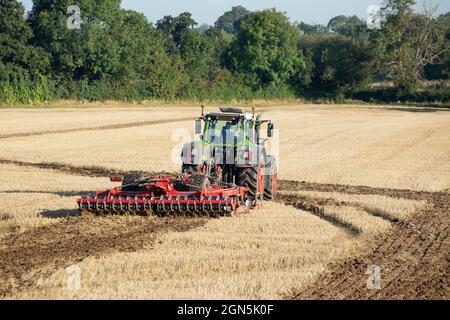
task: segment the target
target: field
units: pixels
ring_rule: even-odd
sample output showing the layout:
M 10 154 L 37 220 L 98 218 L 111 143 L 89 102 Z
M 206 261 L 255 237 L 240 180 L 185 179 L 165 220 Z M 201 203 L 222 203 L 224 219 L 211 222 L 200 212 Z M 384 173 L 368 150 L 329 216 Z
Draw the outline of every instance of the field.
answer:
M 74 201 L 78 195 L 111 185 L 107 177 L 111 174 L 135 170 L 155 173 L 180 171 L 177 161 L 183 142 L 193 138 L 193 119 L 199 115 L 199 107 L 121 107 L 22 109 L 0 109 L 0 200 L 0 298 L 7 299 L 134 299 L 357 299 L 378 298 L 449 299 L 450 244 L 450 112 L 445 110 L 344 105 L 263 106 L 259 110 L 275 123 L 280 148 L 272 147 L 280 158 L 279 194 L 275 202 L 262 204 L 258 209 L 244 215 L 221 219 L 120 216 L 96 217 L 79 215 Z M 367 289 L 367 268 L 372 265 L 381 267 L 381 290 Z M 81 288 L 74 290 L 67 287 L 67 268 L 77 264 L 81 271 Z

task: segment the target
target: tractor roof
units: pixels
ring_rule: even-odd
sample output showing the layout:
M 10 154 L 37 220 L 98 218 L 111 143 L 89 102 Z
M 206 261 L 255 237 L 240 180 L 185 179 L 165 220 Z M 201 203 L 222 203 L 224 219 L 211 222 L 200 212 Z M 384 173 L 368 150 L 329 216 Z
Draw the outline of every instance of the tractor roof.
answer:
M 253 118 L 253 115 L 249 113 L 244 113 L 242 109 L 234 107 L 221 107 L 219 112 L 214 112 L 206 114 L 205 117 L 206 118 L 210 117 L 211 118 L 223 120 L 232 120 L 238 118 L 240 118 L 250 120 Z
M 241 108 L 233 107 L 222 107 L 218 109 L 223 113 L 228 113 L 243 114 L 243 110 Z

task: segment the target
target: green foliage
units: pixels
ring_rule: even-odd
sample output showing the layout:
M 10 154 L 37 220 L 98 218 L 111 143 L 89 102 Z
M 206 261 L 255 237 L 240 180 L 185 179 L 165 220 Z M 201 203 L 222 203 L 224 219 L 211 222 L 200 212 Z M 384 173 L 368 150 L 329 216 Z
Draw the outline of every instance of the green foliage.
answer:
M 425 77 L 428 79 L 450 79 L 450 12 L 445 14 L 440 15 L 437 19 L 438 27 L 440 31 L 444 36 L 444 45 L 443 50 L 446 50 L 439 58 L 436 62 L 425 67 Z
M 219 18 L 214 27 L 197 24 L 188 11 L 176 16 L 164 16 L 154 27 L 143 14 L 120 8 L 121 0 L 77 0 L 35 0 L 32 11 L 25 18 L 23 6 L 16 0 L 0 0 L 0 103 L 31 103 L 55 99 L 126 100 L 162 99 L 167 100 L 182 99 L 231 101 L 236 100 L 307 97 L 339 101 L 348 98 L 358 98 L 368 101 L 443 101 L 449 98 L 449 88 L 444 84 L 418 90 L 414 86 L 424 75 L 433 79 L 448 79 L 450 72 L 450 14 L 431 19 L 411 11 L 412 0 L 388 0 L 383 11 L 385 20 L 381 31 L 368 31 L 363 20 L 355 16 L 336 16 L 327 25 L 291 24 L 286 15 L 273 9 L 253 13 L 242 7 L 234 7 Z M 394 80 L 398 88 L 390 90 L 366 90 L 364 84 L 375 78 Z M 81 8 L 81 24 L 79 29 L 68 28 L 68 7 L 74 3 Z M 431 53 L 436 56 L 432 59 L 426 55 Z
M 42 50 L 31 45 L 29 41 L 32 36 L 32 32 L 24 17 L 24 8 L 21 4 L 14 0 L 0 0 L 0 101 L 5 101 L 11 103 L 27 103 L 34 100 L 44 100 L 50 98 L 48 91 L 48 84 L 46 79 L 43 75 L 48 72 L 49 64 L 48 55 Z
M 252 12 L 241 6 L 234 6 L 231 11 L 226 12 L 220 17 L 218 19 L 215 23 L 215 27 L 220 30 L 222 30 L 230 34 L 235 34 L 239 31 L 240 25 L 241 20 L 248 16 Z
M 97 80 L 112 74 L 117 73 L 120 67 L 120 47 L 116 37 L 121 31 L 124 19 L 124 15 L 121 9 L 119 0 L 107 0 L 103 1 L 87 0 L 81 0 L 76 2 L 81 10 L 81 29 L 68 29 L 67 24 L 68 17 L 67 8 L 74 3 L 70 0 L 35 0 L 29 17 L 29 21 L 34 33 L 33 42 L 47 51 L 52 56 L 52 69 L 54 74 L 63 74 L 66 78 Z
M 236 38 L 225 55 L 225 61 L 226 65 L 230 70 L 247 75 L 249 82 L 257 87 L 274 84 L 278 85 L 286 82 L 295 74 L 297 67 L 301 62 L 298 54 L 297 45 L 300 35 L 298 29 L 293 26 L 285 15 L 273 9 L 250 14 L 241 24 L 241 28 Z
M 446 40 L 437 20 L 433 18 L 433 13 L 431 9 L 423 14 L 413 14 L 412 7 L 416 2 L 412 0 L 388 0 L 382 11 L 384 22 L 381 30 L 376 31 L 372 35 L 373 50 L 376 54 L 377 60 L 377 68 L 383 72 L 388 78 L 393 80 L 397 88 L 407 91 L 410 91 L 417 87 L 419 80 L 422 78 L 424 70 L 427 66 L 436 62 L 442 54 L 445 46 L 448 45 L 448 39 Z
M 326 36 L 305 36 L 300 43 L 299 47 L 308 58 L 311 64 L 311 84 L 314 88 L 336 90 L 340 88 L 345 89 L 353 89 L 364 84 L 371 74 L 371 63 L 372 57 L 367 47 L 346 37 L 338 35 L 330 35 Z
M 302 34 L 310 35 L 311 34 L 322 34 L 329 33 L 329 29 L 325 26 L 320 24 L 314 24 L 312 25 L 302 22 L 297 25 L 297 26 L 299 30 L 300 30 Z
M 356 16 L 347 16 L 341 15 L 335 17 L 330 20 L 327 27 L 331 31 L 335 32 L 339 34 L 353 38 L 362 38 L 366 36 L 368 32 L 368 29 L 366 25 L 366 22 Z
M 424 89 L 416 89 L 408 91 L 402 90 L 395 88 L 385 89 L 387 88 L 379 89 L 362 89 L 351 92 L 348 96 L 348 98 L 355 99 L 372 103 L 389 103 L 393 102 L 410 103 L 412 102 L 417 103 L 425 103 L 429 104 L 434 103 L 442 103 L 447 104 L 450 100 L 450 90 L 444 81 Z

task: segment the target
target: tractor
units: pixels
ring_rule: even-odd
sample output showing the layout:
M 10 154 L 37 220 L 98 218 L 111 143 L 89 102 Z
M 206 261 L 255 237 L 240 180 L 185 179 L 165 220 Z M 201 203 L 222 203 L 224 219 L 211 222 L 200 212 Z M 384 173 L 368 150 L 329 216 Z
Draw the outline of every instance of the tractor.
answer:
M 252 113 L 244 113 L 242 109 L 231 107 L 222 107 L 219 112 L 205 113 L 202 106 L 202 115 L 195 123 L 195 134 L 200 136 L 199 140 L 185 145 L 182 152 L 182 173 L 187 174 L 201 173 L 214 182 L 240 186 L 248 189 L 248 198 L 253 206 L 257 205 L 258 200 L 273 200 L 276 194 L 277 176 L 277 162 L 274 156 L 268 154 L 266 144 L 267 140 L 273 138 L 274 126 L 270 120 L 262 120 L 262 114 L 255 117 L 254 108 Z M 267 123 L 267 139 L 262 136 L 262 128 Z

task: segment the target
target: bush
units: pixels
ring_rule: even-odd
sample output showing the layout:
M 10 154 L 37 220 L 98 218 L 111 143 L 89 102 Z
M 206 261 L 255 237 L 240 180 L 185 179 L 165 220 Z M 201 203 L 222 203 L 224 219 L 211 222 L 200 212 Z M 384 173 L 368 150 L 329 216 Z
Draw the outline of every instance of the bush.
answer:
M 450 100 L 450 88 L 443 82 L 436 85 L 423 89 L 418 89 L 410 91 L 406 91 L 393 88 L 373 89 L 364 89 L 356 91 L 346 97 L 368 102 L 382 102 L 382 103 L 399 102 L 438 103 L 448 103 Z

